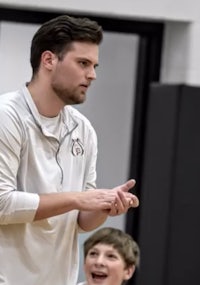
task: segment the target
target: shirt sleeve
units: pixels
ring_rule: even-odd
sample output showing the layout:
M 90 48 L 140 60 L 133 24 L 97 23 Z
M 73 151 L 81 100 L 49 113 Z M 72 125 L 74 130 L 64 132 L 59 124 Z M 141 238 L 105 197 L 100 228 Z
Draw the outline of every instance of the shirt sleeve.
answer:
M 20 162 L 20 158 L 24 135 L 23 127 L 22 123 L 16 113 L 13 109 L 6 106 L 6 108 L 1 106 L 0 109 L 0 224 L 25 223 L 33 221 L 35 214 L 39 204 L 39 198 L 38 194 L 24 192 L 23 189 L 17 189 L 17 176 Z
M 97 176 L 96 171 L 97 155 L 98 151 L 97 144 L 97 136 L 95 131 L 93 127 L 91 125 L 90 134 L 87 145 L 88 145 L 87 164 L 87 173 L 86 184 L 86 188 L 84 189 L 91 189 L 96 188 L 96 180 Z

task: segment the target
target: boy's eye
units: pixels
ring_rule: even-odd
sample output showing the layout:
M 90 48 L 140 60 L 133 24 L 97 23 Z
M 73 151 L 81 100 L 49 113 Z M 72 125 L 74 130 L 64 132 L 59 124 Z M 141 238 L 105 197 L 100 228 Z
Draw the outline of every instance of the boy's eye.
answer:
M 108 254 L 108 257 L 111 259 L 117 259 L 117 256 L 113 254 Z
M 93 256 L 97 255 L 97 252 L 93 251 L 90 251 L 89 254 L 89 256 Z

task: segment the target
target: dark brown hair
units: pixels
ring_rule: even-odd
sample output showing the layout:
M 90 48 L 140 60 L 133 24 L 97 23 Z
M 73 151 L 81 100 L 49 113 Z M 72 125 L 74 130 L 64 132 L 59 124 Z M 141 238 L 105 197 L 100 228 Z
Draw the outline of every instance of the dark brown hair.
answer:
M 63 56 L 70 48 L 70 44 L 75 41 L 82 42 L 90 42 L 96 44 L 100 44 L 103 38 L 103 34 L 102 27 L 98 23 L 87 18 L 80 18 L 72 17 L 67 15 L 63 15 L 52 19 L 41 26 L 35 34 L 32 40 L 31 49 L 30 61 L 32 67 L 33 75 L 37 72 L 39 67 L 42 53 L 46 50 L 48 50 L 56 54 L 59 58 L 61 60 Z

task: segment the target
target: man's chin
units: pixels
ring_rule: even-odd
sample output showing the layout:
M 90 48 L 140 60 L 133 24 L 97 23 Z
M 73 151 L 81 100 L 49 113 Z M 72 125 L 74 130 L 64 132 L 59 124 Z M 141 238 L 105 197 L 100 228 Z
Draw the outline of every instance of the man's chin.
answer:
M 83 98 L 84 97 L 74 100 L 70 100 L 64 101 L 65 105 L 76 105 L 84 103 L 86 99 L 85 97 Z
M 86 100 L 86 96 L 84 95 L 85 96 L 81 96 L 79 99 L 75 100 L 74 99 L 74 104 L 81 104 L 85 102 Z

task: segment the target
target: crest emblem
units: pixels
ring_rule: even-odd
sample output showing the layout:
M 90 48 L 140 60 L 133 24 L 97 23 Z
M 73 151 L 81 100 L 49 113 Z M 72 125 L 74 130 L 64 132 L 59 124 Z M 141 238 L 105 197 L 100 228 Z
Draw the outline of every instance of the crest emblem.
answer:
M 75 156 L 82 156 L 84 153 L 83 143 L 81 142 L 79 138 L 75 139 L 72 139 L 72 147 L 71 151 L 74 157 Z

